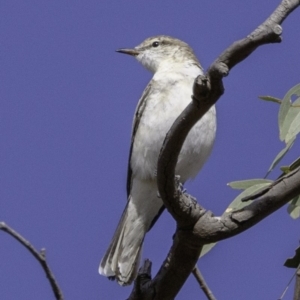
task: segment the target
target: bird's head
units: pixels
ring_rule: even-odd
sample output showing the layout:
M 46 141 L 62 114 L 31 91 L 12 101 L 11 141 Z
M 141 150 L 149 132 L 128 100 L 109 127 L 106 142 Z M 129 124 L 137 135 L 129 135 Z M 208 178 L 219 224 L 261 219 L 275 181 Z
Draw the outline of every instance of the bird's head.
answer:
M 145 67 L 149 70 L 154 73 L 162 66 L 168 64 L 179 64 L 187 62 L 198 63 L 198 61 L 194 54 L 192 49 L 184 42 L 178 39 L 162 35 L 151 37 L 145 40 L 140 44 L 134 48 L 130 49 L 124 48 L 117 50 L 117 52 L 128 54 L 134 56 Z

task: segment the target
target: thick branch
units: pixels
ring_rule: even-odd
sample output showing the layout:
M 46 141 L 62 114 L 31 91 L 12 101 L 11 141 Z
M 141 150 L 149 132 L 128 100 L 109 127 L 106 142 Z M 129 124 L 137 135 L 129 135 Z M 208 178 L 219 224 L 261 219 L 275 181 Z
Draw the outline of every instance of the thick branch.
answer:
M 250 228 L 280 208 L 296 196 L 300 194 L 300 168 L 299 168 L 275 181 L 265 194 L 242 209 L 231 212 L 224 213 L 219 219 L 215 217 L 209 212 L 198 220 L 194 228 L 194 233 L 201 241 L 205 240 L 205 243 L 209 243 L 219 241 L 236 235 Z
M 51 270 L 47 263 L 45 255 L 45 249 L 42 249 L 39 253 L 33 246 L 33 245 L 17 232 L 3 222 L 0 222 L 0 230 L 2 230 L 6 232 L 14 238 L 24 246 L 38 261 L 41 265 L 48 279 L 51 286 L 53 292 L 57 300 L 63 300 L 63 295 L 61 290 L 58 285 L 57 281 L 55 279 L 54 275 Z
M 190 215 L 190 210 L 183 209 L 189 205 L 184 201 L 179 199 L 179 195 L 174 184 L 175 168 L 180 151 L 186 137 L 193 125 L 202 118 L 205 113 L 213 106 L 224 92 L 222 78 L 227 75 L 230 69 L 250 55 L 256 48 L 264 44 L 280 42 L 282 31 L 280 25 L 291 12 L 300 4 L 300 0 L 283 0 L 282 2 L 266 21 L 245 38 L 234 43 L 221 54 L 209 68 L 206 76 L 200 76 L 195 80 L 193 100 L 176 120 L 167 135 L 162 148 L 158 162 L 157 174 L 158 188 L 165 205 L 177 222 L 182 226 L 188 226 L 193 223 L 197 218 L 194 214 Z
M 180 151 L 186 137 L 192 127 L 217 101 L 224 92 L 222 78 L 228 75 L 229 70 L 247 57 L 258 47 L 265 44 L 280 42 L 282 30 L 280 25 L 291 12 L 300 5 L 300 0 L 284 0 L 265 22 L 244 39 L 234 43 L 220 55 L 210 67 L 206 76 L 200 76 L 195 80 L 192 101 L 174 123 L 166 137 L 158 160 L 157 177 L 159 193 L 166 207 L 177 222 L 177 229 L 172 247 L 167 257 L 155 278 L 140 287 L 138 299 L 173 299 L 177 294 L 194 267 L 204 244 L 226 239 L 246 230 L 272 213 L 300 193 L 300 170 L 298 169 L 275 182 L 272 186 L 262 197 L 240 210 L 225 214 L 220 218 L 216 218 L 211 212 L 207 212 L 191 198 L 181 192 L 177 187 L 175 177 L 175 168 Z
M 262 197 L 240 210 L 225 214 L 219 218 L 214 216 L 211 212 L 207 212 L 201 216 L 193 228 L 178 228 L 175 235 L 174 241 L 167 258 L 164 262 L 158 273 L 152 281 L 148 281 L 146 285 L 142 286 L 140 289 L 139 299 L 174 299 L 197 262 L 202 246 L 209 243 L 219 241 L 236 235 L 248 229 L 281 207 L 297 195 L 300 194 L 300 168 L 299 168 L 274 182 L 272 186 Z

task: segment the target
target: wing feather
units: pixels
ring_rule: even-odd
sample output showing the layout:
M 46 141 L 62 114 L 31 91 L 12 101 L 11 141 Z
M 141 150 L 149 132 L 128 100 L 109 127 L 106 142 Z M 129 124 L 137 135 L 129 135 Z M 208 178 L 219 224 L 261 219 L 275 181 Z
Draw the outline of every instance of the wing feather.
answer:
M 129 199 L 130 191 L 131 193 L 132 179 L 131 158 L 134 142 L 135 137 L 142 115 L 147 104 L 147 100 L 152 91 L 152 88 L 153 80 L 151 80 L 145 89 L 138 103 L 135 113 L 133 123 L 131 139 L 131 143 L 128 162 L 127 183 L 127 199 Z

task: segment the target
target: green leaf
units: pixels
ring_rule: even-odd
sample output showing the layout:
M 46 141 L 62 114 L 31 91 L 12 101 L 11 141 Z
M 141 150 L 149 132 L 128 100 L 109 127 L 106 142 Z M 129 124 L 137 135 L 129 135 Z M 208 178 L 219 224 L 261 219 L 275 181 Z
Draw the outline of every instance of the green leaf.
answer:
M 287 259 L 285 263 L 284 262 L 284 266 L 288 267 L 289 268 L 298 268 L 298 267 L 300 263 L 300 247 L 299 247 L 295 250 L 295 254 L 294 257 Z
M 281 99 L 275 97 L 269 96 L 259 96 L 259 100 L 260 99 L 267 101 L 273 102 L 281 104 L 282 100 L 281 102 Z
M 273 182 L 271 181 L 269 182 L 267 182 L 254 185 L 248 188 L 238 195 L 231 203 L 228 207 L 225 212 L 228 213 L 242 208 L 248 205 L 250 203 L 246 202 L 242 202 L 241 200 L 246 197 L 251 195 L 263 189 L 268 186 Z
M 209 252 L 217 243 L 212 243 L 204 245 L 201 251 L 200 257 L 199 258 L 203 257 L 203 256 Z
M 291 105 L 290 97 L 284 97 L 284 98 L 281 104 L 279 111 L 278 120 L 279 128 L 279 132 L 280 136 L 279 137 L 281 141 L 284 141 L 285 136 L 286 132 L 283 129 L 283 125 L 287 114 Z
M 295 161 L 294 160 L 290 166 L 289 165 L 290 171 L 294 170 L 298 167 L 300 166 L 300 157 L 298 157 Z
M 265 177 L 267 177 L 270 173 L 276 166 L 286 154 L 289 151 L 293 144 L 295 139 L 295 137 L 287 143 L 284 149 L 281 150 L 277 155 L 271 164 Z
M 297 113 L 297 107 L 293 107 L 293 108 L 290 112 L 291 104 L 292 106 L 291 100 L 291 96 L 295 95 L 300 96 L 300 83 L 289 90 L 283 99 L 280 107 L 278 119 L 280 135 L 280 140 L 284 142 L 287 133 L 292 121 L 294 120 L 295 116 L 293 116 L 293 114 Z M 300 98 L 294 102 L 294 106 L 300 103 Z
M 260 184 L 263 183 L 271 183 L 272 181 L 273 180 L 263 179 L 250 179 L 248 180 L 234 181 L 227 184 L 229 186 L 234 189 L 237 189 L 244 190 L 254 185 Z
M 290 214 L 291 218 L 296 219 L 300 217 L 300 206 L 293 207 L 289 206 L 288 207 L 288 213 Z
M 300 195 L 296 197 L 291 201 L 290 202 L 287 209 L 288 212 L 293 219 L 296 219 L 300 217 Z
M 289 166 L 281 166 L 280 169 L 284 174 L 286 174 L 290 172 L 290 170 Z
M 298 167 L 300 166 L 300 157 L 299 157 L 288 166 L 281 166 L 280 169 L 286 174 L 294 170 Z
M 290 110 L 294 109 L 292 110 L 296 111 L 297 110 L 298 112 L 292 121 L 289 128 L 285 138 L 286 143 L 287 142 L 296 136 L 300 131 L 300 106 L 299 108 L 291 107 Z

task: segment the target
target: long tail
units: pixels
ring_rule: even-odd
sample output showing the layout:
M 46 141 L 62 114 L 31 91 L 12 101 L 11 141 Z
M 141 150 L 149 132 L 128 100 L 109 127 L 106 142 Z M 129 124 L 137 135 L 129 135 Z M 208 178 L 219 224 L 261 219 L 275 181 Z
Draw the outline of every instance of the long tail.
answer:
M 118 225 L 110 245 L 99 266 L 99 273 L 105 276 L 115 278 L 120 285 L 129 285 L 136 277 L 139 265 L 143 240 L 147 230 L 139 217 L 130 200 L 129 200 Z
M 157 195 L 157 186 L 155 180 L 141 180 L 134 178 L 132 182 L 131 194 L 129 197 L 127 204 L 110 245 L 100 264 L 99 273 L 105 276 L 115 278 L 120 285 L 129 285 L 136 277 L 139 266 L 143 241 L 146 233 L 153 225 L 163 210 L 164 206 L 161 200 Z

